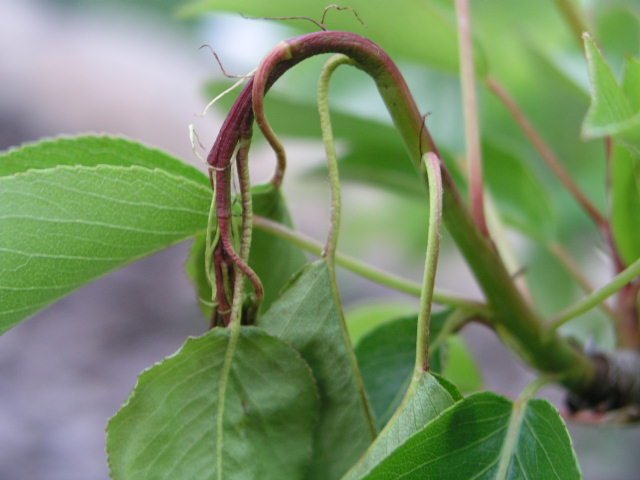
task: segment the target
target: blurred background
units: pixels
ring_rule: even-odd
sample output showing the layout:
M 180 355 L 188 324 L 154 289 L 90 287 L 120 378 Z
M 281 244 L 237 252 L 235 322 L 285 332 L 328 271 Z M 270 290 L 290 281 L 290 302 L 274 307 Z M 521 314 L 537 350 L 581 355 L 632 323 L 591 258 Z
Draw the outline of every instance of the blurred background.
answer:
M 100 132 L 122 135 L 162 149 L 205 170 L 193 151 L 187 128 L 192 123 L 206 149 L 211 146 L 234 92 L 220 102 L 220 108 L 202 116 L 205 104 L 228 84 L 204 43 L 214 47 L 230 73 L 243 74 L 251 70 L 278 40 L 316 28 L 305 22 L 275 22 L 244 19 L 232 9 L 254 15 L 321 15 L 325 1 L 280 1 L 266 13 L 244 1 L 210 1 L 202 8 L 183 9 L 187 2 L 106 0 L 0 1 L 0 147 L 4 149 L 44 137 Z M 118 271 L 78 291 L 0 337 L 0 480 L 106 480 L 108 476 L 104 446 L 104 426 L 129 394 L 140 371 L 177 350 L 187 336 L 203 333 L 207 327 L 183 268 L 189 245 L 184 243 Z M 586 68 L 580 48 L 551 0 L 488 0 L 474 3 L 474 20 L 479 43 L 479 70 L 488 70 L 505 83 L 595 203 L 605 209 L 603 148 L 579 141 L 579 129 L 588 105 Z M 612 271 L 594 227 L 555 180 L 500 105 L 480 89 L 483 125 L 492 126 L 484 135 L 489 186 L 514 258 L 514 270 L 522 268 L 536 306 L 548 316 L 581 297 L 581 290 L 551 254 L 549 246 L 558 243 L 570 250 L 594 285 L 604 284 Z M 387 115 L 371 81 L 356 71 L 339 71 L 332 87 L 333 107 L 349 130 L 336 131 L 343 159 L 345 213 L 339 249 L 416 281 L 420 278 L 426 227 L 424 199 L 398 138 L 385 136 L 377 145 L 369 132 L 390 132 Z M 455 163 L 464 151 L 455 35 L 449 0 L 382 2 L 352 1 L 365 25 L 348 12 L 329 12 L 329 27 L 349 29 L 376 39 L 397 58 L 436 139 Z M 291 163 L 284 186 L 298 229 L 321 240 L 328 226 L 328 192 L 322 172 L 323 152 L 316 123 L 303 122 L 294 114 L 314 107 L 317 76 L 324 59 L 310 61 L 286 76 L 273 93 L 271 107 L 285 137 Z M 640 440 L 638 429 L 615 426 L 587 427 L 568 423 L 585 477 L 592 480 L 629 480 L 636 477 L 640 462 L 633 448 Z M 472 370 L 467 357 L 478 359 L 481 372 L 470 372 L 469 390 L 487 387 L 514 398 L 534 376 L 488 332 L 479 327 L 468 327 L 462 334 L 460 368 Z M 640 25 L 635 0 L 583 2 L 614 67 L 620 72 L 625 54 L 640 52 Z M 341 271 L 339 279 L 349 322 L 405 314 L 416 309 L 417 301 Z M 437 285 L 478 299 L 482 296 L 461 259 L 447 238 Z M 597 310 L 569 324 L 566 333 L 611 349 L 614 339 L 608 320 Z M 259 144 L 253 151 L 252 172 L 255 182 L 268 179 L 275 163 L 268 149 Z M 543 393 L 562 407 L 562 392 L 550 388 Z

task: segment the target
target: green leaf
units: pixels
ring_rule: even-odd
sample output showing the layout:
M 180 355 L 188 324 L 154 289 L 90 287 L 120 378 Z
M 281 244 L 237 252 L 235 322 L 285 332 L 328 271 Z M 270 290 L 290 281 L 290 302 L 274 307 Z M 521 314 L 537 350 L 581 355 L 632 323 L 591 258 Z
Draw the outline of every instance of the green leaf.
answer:
M 548 241 L 555 236 L 555 219 L 553 209 L 549 200 L 549 193 L 545 187 L 530 168 L 520 159 L 518 155 L 492 142 L 484 142 L 483 147 L 483 154 L 485 171 L 487 183 L 498 205 L 505 222 L 528 236 L 544 241 Z
M 261 279 L 265 290 L 265 296 L 260 311 L 266 311 L 281 293 L 284 287 L 291 278 L 307 261 L 305 254 L 301 249 L 282 239 L 258 229 L 254 229 L 249 263 Z M 253 210 L 254 214 L 270 219 L 291 228 L 293 224 L 283 196 L 281 191 L 270 184 L 253 187 Z
M 292 345 L 309 364 L 317 381 L 321 399 L 320 422 L 315 436 L 313 457 L 309 478 L 327 480 L 338 479 L 352 466 L 373 440 L 376 434 L 375 424 L 370 412 L 355 358 L 352 351 L 338 298 L 328 266 L 324 260 L 319 260 L 305 267 L 291 282 L 280 297 L 259 321 L 259 325 L 273 335 Z
M 254 327 L 243 327 L 235 339 L 228 329 L 215 329 L 201 337 L 188 340 L 180 351 L 143 373 L 127 403 L 109 422 L 107 447 L 113 480 L 160 479 L 267 479 L 303 479 L 310 461 L 313 432 L 319 406 L 315 385 L 310 370 L 297 352 L 277 339 Z
M 591 91 L 592 103 L 584 122 L 582 130 L 583 134 L 586 138 L 595 138 L 609 135 L 640 139 L 640 111 L 632 109 L 632 103 L 619 85 L 613 72 L 605 60 L 593 39 L 585 35 L 585 47 L 591 83 Z
M 360 24 L 351 12 L 329 12 L 326 22 L 332 30 L 349 30 L 366 36 L 379 44 L 393 56 L 428 64 L 443 70 L 456 71 L 458 62 L 456 25 L 452 5 L 447 2 L 428 0 L 407 0 L 400 2 L 388 3 L 372 2 L 368 0 L 351 0 L 349 4 L 358 14 L 365 26 Z M 182 14 L 188 16 L 214 11 L 221 12 L 231 12 L 260 17 L 297 16 L 308 16 L 319 20 L 326 4 L 310 0 L 273 0 L 269 2 L 258 0 L 200 0 L 192 3 L 181 10 Z M 309 22 L 286 22 L 288 26 L 314 30 L 318 28 Z M 477 52 L 476 58 L 482 58 Z
M 123 138 L 106 136 L 80 136 L 76 137 L 61 137 L 42 140 L 36 143 L 27 144 L 7 151 L 0 154 L 0 177 L 36 169 L 47 169 L 65 165 L 70 166 L 96 166 L 101 165 L 124 166 L 138 166 L 150 169 L 159 169 L 203 185 L 208 187 L 209 181 L 205 174 L 193 167 L 163 152 Z
M 406 397 L 400 406 L 398 411 L 368 450 L 361 460 L 349 471 L 343 480 L 354 480 L 363 478 L 407 439 L 449 407 L 462 398 L 455 388 L 445 383 L 428 372 L 422 372 L 415 377 Z
M 612 177 L 611 181 L 612 195 L 612 208 L 611 227 L 616 244 L 623 260 L 628 265 L 640 257 L 640 154 L 619 144 L 615 144 L 612 160 Z
M 412 315 L 384 323 L 364 336 L 356 346 L 356 354 L 368 396 L 375 414 L 379 429 L 387 423 L 402 401 L 409 386 L 414 372 L 417 323 L 417 315 Z M 450 311 L 444 311 L 432 315 L 431 324 L 431 337 L 432 341 L 436 339 Z M 442 366 L 441 349 L 430 352 L 431 367 L 436 372 L 440 372 Z
M 556 409 L 546 400 L 532 400 L 528 402 L 513 402 L 492 393 L 478 393 L 470 396 L 452 406 L 398 448 L 367 476 L 367 480 L 407 479 L 496 479 L 567 480 L 580 479 L 581 475 L 566 427 Z
M 104 165 L 95 167 L 67 166 L 16 173 L 0 178 L 0 333 L 5 331 L 23 319 L 82 285 L 126 264 L 195 235 L 205 229 L 211 193 L 208 187 L 199 182 L 161 170 L 138 167 L 121 167 Z

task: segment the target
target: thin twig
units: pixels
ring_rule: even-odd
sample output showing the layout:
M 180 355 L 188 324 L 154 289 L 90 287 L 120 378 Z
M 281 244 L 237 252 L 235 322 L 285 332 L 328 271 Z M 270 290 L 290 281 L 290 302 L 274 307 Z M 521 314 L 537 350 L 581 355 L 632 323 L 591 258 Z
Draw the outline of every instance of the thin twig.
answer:
M 579 204 L 592 219 L 603 231 L 608 230 L 608 221 L 600 211 L 593 204 L 574 181 L 568 172 L 562 165 L 556 154 L 544 140 L 535 128 L 524 112 L 499 81 L 491 77 L 485 79 L 488 88 L 503 104 L 511 114 L 533 146 L 539 153 L 556 176 L 572 195 Z
M 370 265 L 344 253 L 336 251 L 335 258 L 336 264 L 364 278 L 397 291 L 416 297 L 420 296 L 421 288 L 420 284 Z M 320 242 L 300 232 L 291 229 L 281 224 L 254 214 L 253 223 L 256 228 L 282 239 L 314 255 L 322 256 L 324 245 Z M 464 309 L 486 317 L 490 317 L 490 310 L 486 304 L 460 296 L 454 293 L 436 289 L 433 296 L 435 302 L 440 304 Z
M 640 259 L 638 259 L 623 271 L 613 278 L 611 282 L 594 292 L 575 304 L 562 311 L 553 318 L 551 328 L 555 330 L 570 320 L 587 312 L 601 303 L 614 294 L 621 290 L 640 276 Z
M 480 137 L 476 91 L 475 70 L 473 52 L 473 44 L 469 0 L 455 0 L 457 14 L 461 79 L 467 158 L 471 210 L 474 221 L 484 235 L 488 237 L 488 231 L 484 208 L 484 187 L 482 157 L 480 142 Z
M 323 31 L 327 31 L 329 30 L 325 23 L 326 17 L 329 11 L 333 10 L 340 11 L 350 11 L 355 17 L 360 24 L 365 25 L 358 13 L 353 7 L 347 6 L 340 6 L 336 4 L 332 4 L 325 7 L 320 20 L 319 21 L 309 16 L 283 16 L 261 17 L 255 17 L 242 14 L 241 15 L 244 19 L 259 20 L 286 21 L 297 20 L 302 20 L 310 22 Z
M 553 243 L 547 246 L 551 253 L 559 262 L 587 295 L 591 294 L 595 289 L 581 270 L 575 259 L 571 255 L 561 244 Z M 602 302 L 599 307 L 605 314 L 615 321 L 619 321 L 619 316 L 606 302 Z
M 231 74 L 227 72 L 220 58 L 216 52 L 210 44 L 204 44 L 199 47 L 199 50 L 205 48 L 211 52 L 215 59 L 224 76 L 228 78 L 243 79 L 249 78 L 251 75 L 245 75 Z

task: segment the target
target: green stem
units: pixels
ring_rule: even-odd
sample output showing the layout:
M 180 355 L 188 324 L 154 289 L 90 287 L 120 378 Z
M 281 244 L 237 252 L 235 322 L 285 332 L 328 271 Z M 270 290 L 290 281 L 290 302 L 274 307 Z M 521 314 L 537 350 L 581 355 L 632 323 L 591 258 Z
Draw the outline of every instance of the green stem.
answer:
M 353 63 L 349 58 L 343 55 L 335 55 L 325 63 L 320 76 L 318 86 L 318 106 L 322 135 L 327 158 L 331 198 L 331 216 L 330 227 L 323 253 L 324 259 L 328 267 L 331 278 L 331 288 L 337 306 L 341 304 L 340 294 L 335 267 L 335 256 L 340 226 L 341 212 L 341 193 L 337 157 L 330 114 L 328 97 L 330 81 L 333 74 L 339 66 Z M 362 404 L 365 410 L 370 431 L 373 439 L 378 435 L 377 427 L 372 407 L 367 396 L 363 379 L 360 373 L 355 351 L 351 344 L 351 340 L 342 310 L 340 316 L 340 324 L 345 344 L 349 346 L 349 355 L 351 363 L 358 385 L 358 389 Z
M 439 158 L 434 153 L 427 153 L 423 158 L 427 173 L 429 188 L 429 217 L 426 254 L 418 318 L 415 372 L 429 371 L 429 333 L 432 303 L 440 246 L 442 222 L 442 196 L 443 192 Z
M 335 262 L 335 256 L 340 226 L 341 212 L 341 195 L 337 157 L 329 109 L 329 86 L 331 77 L 338 67 L 345 64 L 353 64 L 352 60 L 343 55 L 335 55 L 326 62 L 322 70 L 318 85 L 318 108 L 322 135 L 328 166 L 328 172 L 331 195 L 331 210 L 330 227 L 323 255 L 329 265 L 333 266 Z
M 555 316 L 552 321 L 551 329 L 555 330 L 570 320 L 583 314 L 595 307 L 617 292 L 621 290 L 635 279 L 640 276 L 640 259 L 638 259 L 623 271 L 614 277 L 612 281 L 603 287 L 595 291 L 574 305 L 566 309 Z
M 335 259 L 336 264 L 364 278 L 397 291 L 416 297 L 420 297 L 421 289 L 420 284 L 372 266 L 353 257 L 340 252 L 336 250 Z M 254 227 L 284 240 L 312 254 L 321 256 L 323 251 L 323 244 L 301 233 L 288 228 L 281 224 L 257 215 L 253 217 Z M 489 318 L 490 310 L 485 304 L 464 298 L 449 292 L 435 290 L 433 296 L 434 302 L 457 308 L 463 308 Z
M 467 149 L 467 160 L 471 209 L 474 220 L 479 229 L 487 236 L 488 232 L 484 209 L 484 191 L 483 170 L 476 93 L 476 84 L 473 51 L 473 46 L 469 0 L 455 0 L 458 23 L 458 30 L 460 63 L 463 113 L 464 113 L 465 137 Z

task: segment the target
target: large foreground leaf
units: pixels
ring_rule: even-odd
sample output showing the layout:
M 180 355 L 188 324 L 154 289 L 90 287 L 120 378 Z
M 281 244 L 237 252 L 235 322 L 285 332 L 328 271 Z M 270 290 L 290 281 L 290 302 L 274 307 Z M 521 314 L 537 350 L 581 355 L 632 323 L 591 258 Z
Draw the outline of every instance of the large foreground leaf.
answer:
M 198 182 L 160 170 L 137 167 L 121 167 L 104 165 L 95 167 L 69 166 L 29 171 L 0 178 L 0 332 L 4 332 L 21 320 L 91 280 L 130 262 L 192 236 L 205 228 L 211 193 L 209 188 Z
M 327 480 L 338 479 L 351 467 L 375 438 L 375 424 L 369 409 L 355 358 L 352 351 L 337 296 L 332 286 L 331 274 L 325 260 L 319 260 L 305 267 L 292 281 L 283 293 L 261 319 L 259 325 L 272 334 L 289 343 L 298 350 L 313 370 L 318 386 L 321 400 L 320 421 L 314 441 L 314 456 L 309 478 Z
M 312 376 L 307 365 L 293 349 L 255 327 L 242 328 L 235 344 L 228 329 L 215 329 L 200 338 L 188 340 L 180 351 L 142 374 L 131 397 L 108 425 L 108 451 L 113 480 L 163 479 L 236 480 L 261 479 L 303 479 L 311 456 L 313 426 L 317 420 L 318 400 Z
M 491 393 L 478 393 L 470 396 L 451 407 L 409 439 L 368 475 L 366 480 L 399 479 L 411 480 L 440 479 L 492 479 L 567 480 L 580 479 L 581 475 L 567 430 L 556 409 L 546 400 L 519 401 L 514 403 L 504 398 Z

